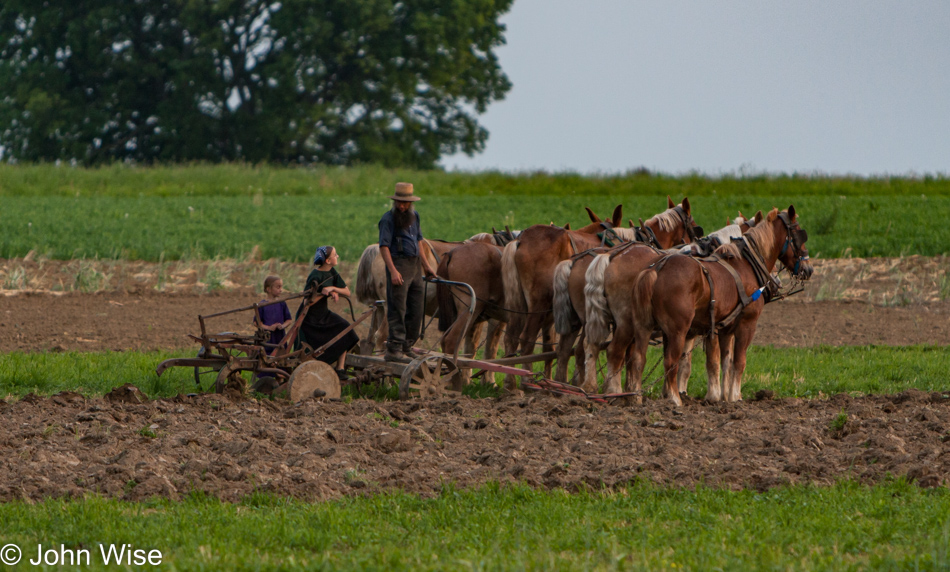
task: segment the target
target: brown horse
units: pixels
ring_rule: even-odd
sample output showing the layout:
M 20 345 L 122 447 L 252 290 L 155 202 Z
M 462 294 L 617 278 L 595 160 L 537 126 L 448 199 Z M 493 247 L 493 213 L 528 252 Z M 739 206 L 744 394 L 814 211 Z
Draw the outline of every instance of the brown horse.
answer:
M 634 284 L 635 329 L 633 354 L 630 361 L 638 391 L 649 338 L 657 328 L 662 334 L 664 349 L 664 394 L 678 406 L 682 404 L 677 381 L 678 365 L 684 353 L 686 337 L 705 335 L 708 388 L 706 399 L 711 402 L 741 400 L 741 382 L 746 363 L 746 354 L 765 303 L 778 292 L 778 284 L 771 274 L 777 262 L 781 262 L 791 275 L 807 280 L 813 272 L 805 245 L 807 234 L 799 226 L 794 206 L 790 206 L 786 211 L 771 210 L 764 223 L 756 225 L 742 239 L 718 248 L 710 259 L 697 259 L 677 254 L 662 257 L 640 274 Z M 721 365 L 725 373 L 720 387 Z
M 585 333 L 584 362 L 588 367 L 579 374 L 586 389 L 596 388 L 596 358 L 612 327 L 614 335 L 607 348 L 607 373 L 605 379 L 605 392 L 611 393 L 620 392 L 620 375 L 625 361 L 629 361 L 632 344 L 634 340 L 634 309 L 631 295 L 633 283 L 641 271 L 663 253 L 640 245 L 635 245 L 612 256 L 598 256 L 587 270 L 585 292 L 588 300 Z M 740 216 L 734 222 L 702 239 L 674 251 L 686 254 L 707 253 L 710 246 L 726 244 L 742 235 L 763 219 L 760 211 L 749 221 Z M 685 359 L 680 370 L 681 387 L 684 392 L 691 368 L 689 360 Z M 627 388 L 631 386 L 631 370 L 628 363 L 627 372 Z M 692 349 L 695 339 L 690 339 L 687 343 L 688 349 Z
M 622 206 L 618 204 L 609 220 L 603 220 L 587 208 L 588 215 L 592 223 L 575 231 L 546 225 L 535 225 L 523 231 L 518 240 L 510 243 L 503 252 L 502 271 L 505 294 L 505 306 L 513 314 L 519 314 L 524 317 L 524 326 L 515 331 L 515 319 L 509 323 L 509 334 L 518 338 L 521 355 L 533 354 L 535 341 L 541 332 L 544 351 L 553 351 L 554 345 L 553 316 L 551 312 L 553 301 L 553 272 L 558 263 L 582 251 L 602 245 L 605 231 L 618 227 L 622 218 Z M 550 377 L 552 360 L 546 360 L 544 366 L 544 376 Z M 506 380 L 506 386 L 510 388 L 515 380 L 509 376 Z
M 469 331 L 463 332 L 469 322 L 471 303 L 471 293 L 466 288 L 438 283 L 439 319 L 439 329 L 446 332 L 442 340 L 442 352 L 451 354 L 455 352 L 464 339 L 465 344 L 464 355 L 474 357 L 477 347 L 476 325 L 489 321 L 484 354 L 485 359 L 495 359 L 500 339 L 508 318 L 504 305 L 504 290 L 500 279 L 501 271 L 502 248 L 496 245 L 475 242 L 461 245 L 444 256 L 437 270 L 438 276 L 447 280 L 466 283 L 472 287 L 476 298 Z M 516 351 L 517 339 L 509 334 L 505 340 L 506 354 Z M 470 382 L 471 369 L 461 369 L 463 384 Z
M 357 273 L 355 294 L 359 301 L 369 306 L 379 300 L 386 301 L 386 271 L 385 264 L 379 253 L 378 243 L 366 247 L 360 258 Z M 477 234 L 463 242 L 424 239 L 420 244 L 421 255 L 426 256 L 433 269 L 438 266 L 443 256 L 456 247 L 469 242 L 482 242 L 503 245 L 510 241 L 504 232 Z M 385 305 L 375 311 L 373 316 L 368 334 L 360 341 L 360 353 L 366 356 L 383 347 L 388 333 Z M 430 284 L 426 289 L 425 315 L 433 316 L 438 308 L 436 289 Z M 508 236 L 517 237 L 518 231 L 507 231 Z
M 558 264 L 554 274 L 554 296 L 553 311 L 556 331 L 559 335 L 557 368 L 554 379 L 566 382 L 569 358 L 573 349 L 575 354 L 575 373 L 572 383 L 585 386 L 585 390 L 596 389 L 596 377 L 593 385 L 584 383 L 584 335 L 581 331 L 586 321 L 586 272 L 597 255 L 628 247 L 629 242 L 639 242 L 662 249 L 696 240 L 703 234 L 702 230 L 693 220 L 688 199 L 684 198 L 681 204 L 676 206 L 668 196 L 668 210 L 649 218 L 642 228 L 632 229 L 628 240 L 620 244 L 595 248 L 576 255 Z M 622 233 L 629 229 L 613 229 Z M 574 351 L 574 342 L 578 345 Z

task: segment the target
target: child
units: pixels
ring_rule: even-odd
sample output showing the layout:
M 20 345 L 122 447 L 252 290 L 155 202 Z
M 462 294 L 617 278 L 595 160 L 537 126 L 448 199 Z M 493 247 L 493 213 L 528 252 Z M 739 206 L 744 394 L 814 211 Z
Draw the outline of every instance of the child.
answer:
M 258 308 L 257 322 L 263 330 L 272 332 L 267 343 L 277 345 L 282 341 L 285 335 L 285 331 L 293 322 L 289 309 L 285 301 Z M 271 275 L 264 278 L 264 290 L 266 298 L 260 302 L 271 302 L 279 299 L 283 293 L 283 285 L 280 276 Z M 269 354 L 277 350 L 274 348 Z
M 318 293 L 323 295 L 314 305 L 309 308 L 301 326 L 299 337 L 301 342 L 305 342 L 315 349 L 326 343 L 348 327 L 350 322 L 328 309 L 328 299 L 332 298 L 336 303 L 341 295 L 350 297 L 350 291 L 341 276 L 334 267 L 338 264 L 339 258 L 335 248 L 329 245 L 318 248 L 314 256 L 313 263 L 314 267 L 307 279 L 305 289 L 316 288 L 315 298 Z M 341 382 L 349 378 L 345 371 L 345 354 L 359 342 L 357 334 L 351 329 L 346 335 L 332 345 L 317 359 L 334 366 Z

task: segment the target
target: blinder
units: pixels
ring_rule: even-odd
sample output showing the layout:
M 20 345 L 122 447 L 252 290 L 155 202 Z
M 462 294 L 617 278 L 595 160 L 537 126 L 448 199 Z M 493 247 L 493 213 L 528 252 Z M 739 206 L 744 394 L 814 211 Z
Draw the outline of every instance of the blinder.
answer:
M 786 212 L 780 212 L 778 215 L 785 225 L 787 230 L 787 237 L 780 253 L 780 257 L 784 256 L 790 244 L 791 244 L 797 257 L 794 267 L 792 269 L 792 275 L 797 276 L 801 269 L 802 262 L 810 259 L 804 247 L 804 245 L 807 240 L 807 232 L 799 226 L 797 222 L 793 223 Z

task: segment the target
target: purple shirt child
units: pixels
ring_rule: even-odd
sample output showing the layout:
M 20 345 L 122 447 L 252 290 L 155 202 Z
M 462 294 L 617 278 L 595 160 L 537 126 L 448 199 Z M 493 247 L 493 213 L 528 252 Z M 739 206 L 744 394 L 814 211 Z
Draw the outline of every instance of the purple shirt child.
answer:
M 278 304 L 273 304 L 258 308 L 259 317 L 262 324 L 267 325 L 271 325 L 277 323 L 283 323 L 291 319 L 291 314 L 285 301 Z M 278 345 L 286 335 L 283 329 L 278 329 L 271 332 L 270 338 L 267 343 Z M 267 300 L 262 300 L 261 303 L 267 302 Z

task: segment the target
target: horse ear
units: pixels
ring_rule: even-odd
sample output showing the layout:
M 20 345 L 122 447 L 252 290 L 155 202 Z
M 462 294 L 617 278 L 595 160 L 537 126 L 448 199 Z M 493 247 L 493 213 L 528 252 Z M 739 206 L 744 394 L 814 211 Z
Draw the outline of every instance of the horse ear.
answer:
M 614 209 L 613 214 L 611 218 L 611 222 L 614 227 L 619 227 L 622 223 L 622 204 L 618 204 Z
M 628 224 L 630 228 L 635 228 L 635 225 L 632 219 L 628 219 Z
M 726 226 L 733 224 L 733 220 L 732 222 L 727 215 L 726 224 Z M 742 218 L 740 212 L 739 218 L 736 219 L 736 222 L 737 221 Z
M 690 205 L 687 197 L 684 197 L 684 198 L 681 204 L 686 213 L 689 214 L 690 212 Z
M 591 221 L 597 223 L 602 222 L 602 220 L 588 207 L 584 207 L 587 212 Z
M 754 216 L 753 218 L 756 224 L 760 223 L 763 219 L 763 214 L 761 210 L 759 210 Z
M 794 205 L 790 205 L 787 211 L 788 212 L 789 220 L 791 221 L 795 221 L 796 217 L 796 213 Z
M 564 229 L 567 230 L 571 230 L 571 227 L 569 222 L 565 224 Z
M 773 208 L 769 213 L 767 216 L 767 221 L 771 223 L 775 220 L 776 220 L 778 213 L 778 209 L 774 207 Z
M 668 196 L 668 208 L 670 208 L 671 209 L 675 207 L 675 203 L 674 203 L 669 195 Z
M 741 218 L 745 218 L 741 211 L 742 210 L 738 211 L 738 217 Z
M 492 234 L 497 234 L 497 232 L 494 226 L 490 227 L 492 228 Z

